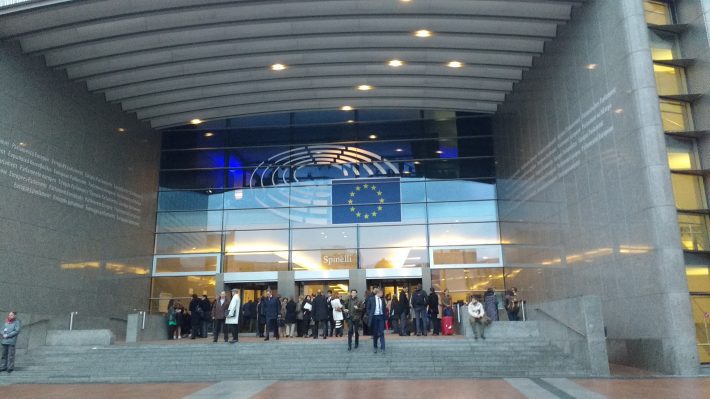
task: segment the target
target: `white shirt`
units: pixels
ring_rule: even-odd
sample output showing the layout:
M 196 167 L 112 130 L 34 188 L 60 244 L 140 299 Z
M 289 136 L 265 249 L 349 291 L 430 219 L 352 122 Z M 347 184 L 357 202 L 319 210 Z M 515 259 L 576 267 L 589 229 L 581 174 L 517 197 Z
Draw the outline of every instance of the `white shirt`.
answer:
M 376 305 L 374 315 L 382 315 L 382 308 L 381 304 L 382 300 L 380 297 L 376 296 L 375 299 Z
M 470 316 L 475 318 L 479 318 L 483 317 L 484 313 L 484 309 L 482 304 L 480 301 L 474 304 L 474 303 L 475 302 L 471 301 L 468 306 L 468 312 Z

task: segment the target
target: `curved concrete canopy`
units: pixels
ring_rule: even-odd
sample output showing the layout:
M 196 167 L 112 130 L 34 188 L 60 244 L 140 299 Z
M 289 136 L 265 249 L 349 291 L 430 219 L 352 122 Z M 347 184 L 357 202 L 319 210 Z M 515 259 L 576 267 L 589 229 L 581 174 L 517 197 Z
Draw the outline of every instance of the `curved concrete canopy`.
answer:
M 67 1 L 47 0 L 25 5 L 20 11 L 0 13 L 0 38 L 19 40 L 25 53 L 44 56 L 49 67 L 65 69 L 71 79 L 85 81 L 89 90 L 102 92 L 112 101 L 158 128 L 184 124 L 194 118 L 205 120 L 259 113 L 338 108 L 346 104 L 355 107 L 453 109 L 492 114 L 531 63 L 543 50 L 545 41 L 555 38 L 558 26 L 569 20 L 572 7 L 584 0 L 356 0 L 91 0 Z M 415 37 L 413 33 L 423 28 L 433 32 L 430 38 Z M 278 63 L 288 66 L 284 71 L 272 71 L 269 66 Z M 404 65 L 396 68 L 386 64 L 393 59 L 403 60 Z M 375 86 L 371 91 L 355 90 L 361 84 Z M 464 65 L 459 68 L 447 67 L 447 63 L 456 60 Z

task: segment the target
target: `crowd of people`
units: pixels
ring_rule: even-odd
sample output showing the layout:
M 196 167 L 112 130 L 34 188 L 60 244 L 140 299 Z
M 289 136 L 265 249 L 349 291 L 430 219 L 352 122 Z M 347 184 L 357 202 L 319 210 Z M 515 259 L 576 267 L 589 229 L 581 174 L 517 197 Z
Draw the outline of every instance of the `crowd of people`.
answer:
M 451 322 L 446 320 L 453 312 L 454 303 L 448 289 L 439 294 L 432 287 L 428 295 L 419 284 L 409 297 L 405 289 L 394 295 L 383 295 L 383 291 L 377 288 L 360 298 L 356 289 L 345 295 L 328 290 L 325 294 L 319 290 L 316 294 L 296 297 L 277 297 L 268 289 L 262 297 L 241 304 L 239 290 L 233 289 L 230 296 L 224 291 L 212 302 L 204 294 L 201 298 L 194 294 L 186 309 L 178 300 L 169 300 L 167 313 L 169 339 L 195 338 L 207 338 L 211 328 L 213 341 L 217 342 L 221 332 L 225 342 L 238 343 L 239 331 L 251 332 L 265 340 L 296 337 L 309 338 L 348 337 L 348 351 L 358 347 L 360 333 L 382 340 L 381 347 L 384 351 L 384 331 L 403 336 L 441 335 L 443 330 L 452 330 Z M 499 300 L 493 288 L 489 288 L 482 296 L 472 294 L 467 302 L 459 301 L 458 305 L 464 305 L 474 332 L 474 337 L 485 339 L 485 327 L 492 322 L 499 320 Z M 508 321 L 515 321 L 519 319 L 521 301 L 516 288 L 506 291 L 503 299 Z M 442 320 L 448 322 L 442 327 Z

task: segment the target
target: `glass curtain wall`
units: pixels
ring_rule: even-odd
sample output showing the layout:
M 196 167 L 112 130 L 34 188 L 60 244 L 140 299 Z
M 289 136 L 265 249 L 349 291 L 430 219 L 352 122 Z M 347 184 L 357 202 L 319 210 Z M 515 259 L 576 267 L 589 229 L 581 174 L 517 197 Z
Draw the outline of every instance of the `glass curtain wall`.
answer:
M 434 269 L 480 268 L 502 268 L 497 214 L 494 158 L 489 116 L 445 111 L 403 110 L 358 110 L 306 112 L 245 117 L 163 130 L 158 214 L 156 230 L 153 298 L 170 294 L 158 291 L 162 279 L 214 278 L 215 273 L 366 268 L 402 268 L 430 266 Z

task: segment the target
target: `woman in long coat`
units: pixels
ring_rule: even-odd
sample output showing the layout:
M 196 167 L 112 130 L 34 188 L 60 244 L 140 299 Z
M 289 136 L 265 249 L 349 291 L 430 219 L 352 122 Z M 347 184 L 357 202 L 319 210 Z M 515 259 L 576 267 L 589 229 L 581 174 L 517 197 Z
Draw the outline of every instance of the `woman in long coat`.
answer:
M 241 304 L 240 294 L 238 289 L 232 289 L 232 298 L 228 307 L 227 316 L 225 320 L 225 325 L 228 326 L 232 333 L 233 340 L 229 341 L 231 344 L 238 342 L 238 327 Z
M 286 333 L 286 337 L 294 337 L 296 332 L 296 328 L 297 314 L 296 310 L 297 306 L 296 302 L 292 299 L 289 299 L 285 307 L 285 313 Z

